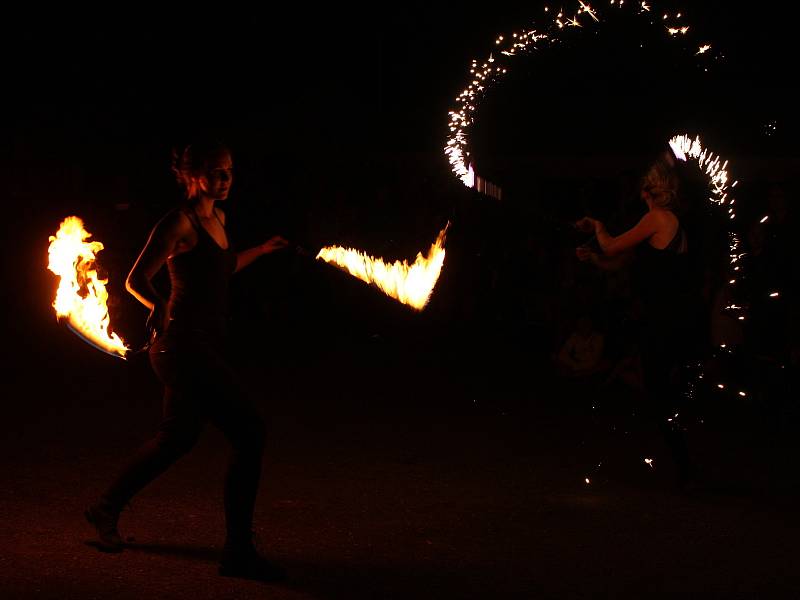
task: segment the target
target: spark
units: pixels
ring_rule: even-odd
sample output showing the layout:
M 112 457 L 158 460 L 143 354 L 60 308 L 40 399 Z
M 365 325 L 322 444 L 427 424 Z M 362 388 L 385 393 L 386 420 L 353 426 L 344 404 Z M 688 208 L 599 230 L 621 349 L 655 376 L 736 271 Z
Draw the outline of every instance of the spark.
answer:
M 590 6 L 579 0 L 581 7 L 582 11 L 587 13 L 588 14 L 593 18 L 595 22 L 599 22 L 599 20 L 595 12 Z
M 706 45 L 701 46 L 696 54 L 696 55 L 700 55 L 706 53 L 709 49 L 710 51 L 711 46 L 710 44 L 706 44 Z
M 496 69 L 485 69 L 479 69 L 477 59 L 472 60 L 471 83 L 459 97 L 461 117 L 457 118 L 451 117 L 448 129 L 450 133 L 444 151 L 451 166 L 452 171 L 466 186 L 469 180 L 467 170 L 470 153 L 468 149 L 469 141 L 469 130 L 475 120 L 473 115 L 486 95 L 507 71 L 508 65 L 502 64 L 517 56 L 525 55 L 538 48 L 538 43 L 542 41 L 558 42 L 562 30 L 566 27 L 587 28 L 579 20 L 579 16 L 585 13 L 591 17 L 594 23 L 602 22 L 602 15 L 585 0 L 579 0 L 577 14 L 567 15 L 564 10 L 557 11 L 548 6 L 544 6 L 544 26 L 539 31 L 526 29 L 507 35 L 497 35 L 494 39 L 497 57 L 490 55 L 489 63 L 500 62 Z M 644 14 L 651 11 L 651 3 L 643 0 L 632 4 L 632 8 L 640 7 L 639 14 Z M 610 5 L 623 9 L 624 0 L 611 0 Z M 687 25 L 676 29 L 674 35 L 680 33 L 684 34 L 689 30 Z M 708 168 L 720 168 L 717 164 L 709 163 Z
M 689 30 L 689 26 L 685 26 L 680 28 L 670 27 L 667 28 L 668 33 L 673 36 L 679 34 L 685 35 Z

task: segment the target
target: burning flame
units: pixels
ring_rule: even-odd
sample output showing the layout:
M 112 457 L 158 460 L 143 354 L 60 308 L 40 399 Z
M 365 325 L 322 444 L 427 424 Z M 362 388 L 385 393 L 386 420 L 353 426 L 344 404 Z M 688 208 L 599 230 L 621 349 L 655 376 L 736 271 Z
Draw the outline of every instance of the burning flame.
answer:
M 58 289 L 53 306 L 59 319 L 66 318 L 71 329 L 78 335 L 91 344 L 108 353 L 124 358 L 129 349 L 117 334 L 109 331 L 110 319 L 107 306 L 108 294 L 105 287 L 107 280 L 98 278 L 95 260 L 96 254 L 103 249 L 103 243 L 96 241 L 85 241 L 92 236 L 84 228 L 82 219 L 72 216 L 64 220 L 55 236 L 50 236 L 48 269 L 60 277 Z
M 444 243 L 448 225 L 441 231 L 425 257 L 418 252 L 415 262 L 409 266 L 408 261 L 396 261 L 390 265 L 381 258 L 375 258 L 355 249 L 332 246 L 321 249 L 316 258 L 338 266 L 352 275 L 369 284 L 373 284 L 386 294 L 421 311 L 426 305 L 441 273 L 445 256 Z

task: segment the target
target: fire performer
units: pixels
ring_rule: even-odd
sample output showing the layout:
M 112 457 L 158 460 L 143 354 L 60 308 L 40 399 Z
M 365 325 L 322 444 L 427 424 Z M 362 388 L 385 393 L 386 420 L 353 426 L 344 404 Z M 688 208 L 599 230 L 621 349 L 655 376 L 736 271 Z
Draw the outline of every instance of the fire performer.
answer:
M 226 539 L 220 567 L 221 575 L 270 580 L 281 577 L 281 570 L 259 555 L 252 541 L 252 517 L 260 479 L 265 426 L 229 360 L 225 347 L 228 331 L 229 277 L 261 256 L 285 247 L 288 242 L 278 235 L 256 247 L 236 253 L 231 249 L 225 229 L 225 214 L 216 205 L 228 199 L 233 177 L 231 153 L 218 142 L 187 146 L 183 151 L 174 153 L 173 172 L 186 193 L 183 205 L 169 212 L 156 224 L 126 281 L 127 290 L 151 311 L 147 323 L 156 338 L 149 352 L 152 368 L 164 385 L 163 418 L 155 437 L 144 445 L 97 502 L 86 510 L 86 518 L 96 528 L 101 549 L 118 552 L 124 547 L 117 525 L 122 508 L 140 491 L 194 446 L 205 423 L 210 421 L 226 436 L 233 449 L 225 481 L 224 505 L 226 526 Z M 150 281 L 166 262 L 172 286 L 168 302 L 161 297 Z
M 645 390 L 677 468 L 679 485 L 684 486 L 694 473 L 683 430 L 676 417 L 681 397 L 681 368 L 685 366 L 694 346 L 692 329 L 696 326 L 693 317 L 699 305 L 694 296 L 687 230 L 679 218 L 678 178 L 675 173 L 673 156 L 666 152 L 650 168 L 641 181 L 640 196 L 649 210 L 633 228 L 617 236 L 610 235 L 602 222 L 587 216 L 575 223 L 579 230 L 594 234 L 600 253 L 585 245 L 576 249 L 577 257 L 604 269 L 616 269 L 631 259 L 632 272 L 642 311 L 639 343 L 641 355 Z

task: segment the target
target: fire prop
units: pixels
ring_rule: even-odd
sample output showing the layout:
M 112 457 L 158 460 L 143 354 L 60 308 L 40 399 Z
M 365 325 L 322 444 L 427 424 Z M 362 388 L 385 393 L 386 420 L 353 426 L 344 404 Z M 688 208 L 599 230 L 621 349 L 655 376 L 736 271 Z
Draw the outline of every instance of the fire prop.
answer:
M 333 246 L 322 248 L 316 258 L 335 265 L 367 283 L 375 286 L 389 296 L 420 311 L 424 309 L 438 280 L 443 266 L 445 255 L 444 243 L 449 222 L 438 236 L 425 257 L 419 252 L 414 263 L 409 265 L 407 261 L 387 263 L 381 258 L 375 258 L 355 249 Z
M 103 249 L 103 243 L 96 241 L 86 241 L 92 236 L 84 228 L 82 219 L 72 216 L 64 220 L 55 236 L 50 236 L 48 269 L 57 275 L 60 280 L 55 300 L 53 306 L 59 319 L 66 318 L 69 328 L 86 342 L 107 353 L 124 359 L 129 350 L 122 339 L 110 329 L 110 319 L 107 305 L 108 293 L 105 287 L 107 280 L 98 278 L 95 255 Z
M 565 10 L 553 11 L 544 6 L 545 24 L 541 31 L 524 29 L 509 36 L 499 35 L 495 41 L 497 57 L 492 52 L 483 63 L 473 60 L 470 66 L 468 84 L 455 100 L 459 105 L 449 112 L 449 136 L 444 150 L 454 174 L 469 188 L 475 188 L 479 178 L 472 170 L 468 141 L 468 132 L 475 119 L 474 114 L 487 92 L 507 74 L 511 59 L 516 56 L 531 54 L 541 44 L 556 45 L 566 29 L 575 31 L 600 22 L 599 12 L 583 1 L 579 0 L 575 14 L 570 16 Z M 664 14 L 661 19 L 656 18 L 649 3 L 642 1 L 609 0 L 609 13 L 624 10 L 635 10 L 651 24 L 672 38 L 691 36 L 689 26 L 684 23 L 683 14 Z M 702 40 L 691 46 L 701 61 L 712 60 L 711 45 Z
M 738 181 L 729 184 L 728 161 L 723 161 L 703 147 L 699 135 L 693 140 L 687 135 L 680 135 L 672 138 L 669 144 L 678 160 L 687 162 L 691 159 L 696 161 L 699 168 L 708 176 L 711 193 L 710 201 L 722 207 L 727 207 L 728 218 L 733 222 L 736 218 L 736 200 L 731 194 Z M 729 263 L 728 286 L 736 286 L 743 273 L 740 263 L 748 255 L 740 250 L 740 241 L 737 235 L 731 231 L 729 235 Z M 725 307 L 725 311 L 740 321 L 745 321 L 748 307 L 732 303 Z M 722 352 L 730 354 L 732 349 L 724 344 L 718 349 Z M 781 295 L 777 290 L 769 294 L 770 298 L 777 298 Z M 758 221 L 762 224 L 769 220 L 769 215 L 765 215 Z M 723 391 L 727 386 L 720 382 L 716 389 Z M 702 364 L 696 379 L 703 379 Z M 739 390 L 737 396 L 746 397 L 748 392 Z M 690 384 L 689 395 L 693 392 L 694 384 Z
M 690 159 L 695 160 L 699 168 L 708 176 L 711 193 L 710 201 L 716 204 L 727 208 L 729 218 L 732 222 L 736 217 L 736 199 L 730 196 L 738 181 L 729 184 L 728 161 L 721 162 L 721 158 L 703 148 L 699 135 L 693 140 L 687 135 L 681 135 L 673 137 L 668 143 L 679 160 L 686 162 Z M 736 285 L 741 274 L 741 267 L 739 263 L 748 255 L 740 251 L 740 239 L 732 231 L 729 235 L 730 241 L 729 254 L 731 270 L 728 283 L 731 287 Z M 725 307 L 731 314 L 735 314 L 738 320 L 743 321 L 746 317 L 746 307 L 734 304 Z M 770 217 L 766 215 L 760 219 L 760 223 L 766 222 Z M 773 292 L 770 297 L 779 297 L 779 292 Z

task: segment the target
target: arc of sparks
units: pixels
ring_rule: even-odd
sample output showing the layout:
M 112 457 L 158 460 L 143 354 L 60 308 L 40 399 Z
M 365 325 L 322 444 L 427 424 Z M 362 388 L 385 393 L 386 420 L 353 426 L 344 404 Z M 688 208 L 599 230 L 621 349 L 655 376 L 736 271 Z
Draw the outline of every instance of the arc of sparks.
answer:
M 729 221 L 734 221 L 736 217 L 735 207 L 736 199 L 730 195 L 739 181 L 729 183 L 728 160 L 723 161 L 703 146 L 699 135 L 693 139 L 687 134 L 673 136 L 669 141 L 669 145 L 676 157 L 685 163 L 693 159 L 708 178 L 711 194 L 709 201 L 720 206 L 728 206 Z M 732 272 L 729 276 L 728 285 L 733 286 L 737 283 L 740 269 L 739 262 L 748 255 L 740 250 L 740 238 L 729 228 L 729 266 Z M 737 314 L 738 320 L 745 320 L 745 308 L 739 305 L 731 304 L 725 308 Z
M 470 64 L 469 83 L 456 98 L 457 106 L 449 111 L 449 134 L 444 151 L 453 172 L 466 187 L 474 188 L 476 178 L 470 174 L 468 166 L 472 162 L 469 150 L 469 130 L 475 119 L 474 115 L 484 97 L 501 79 L 507 72 L 511 57 L 528 54 L 537 49 L 537 42 L 545 40 L 551 44 L 558 43 L 560 35 L 564 35 L 567 30 L 580 29 L 601 21 L 602 15 L 585 0 L 579 0 L 574 13 L 562 10 L 552 12 L 545 5 L 544 12 L 549 21 L 537 30 L 530 28 L 508 35 L 498 35 L 495 39 L 495 52 L 499 52 L 498 59 L 491 55 L 491 60 L 479 67 L 476 59 Z M 664 26 L 657 26 L 669 38 L 686 36 L 690 29 L 682 20 L 682 14 L 678 13 L 674 17 L 668 14 L 663 15 Z M 626 3 L 622 0 L 610 0 L 610 6 L 616 12 L 629 6 L 647 19 L 653 10 L 650 2 L 645 1 Z M 699 45 L 698 55 L 710 56 L 711 44 Z M 492 64 L 502 59 L 503 64 Z
M 366 283 L 373 285 L 389 296 L 420 311 L 424 309 L 428 302 L 441 273 L 445 257 L 444 244 L 449 222 L 434 241 L 425 257 L 420 251 L 412 265 L 405 260 L 389 263 L 380 258 L 376 258 L 356 249 L 331 246 L 322 248 L 316 258 L 337 266 Z
M 55 236 L 50 236 L 48 269 L 59 277 L 59 284 L 53 306 L 59 320 L 66 319 L 68 328 L 87 343 L 108 354 L 124 359 L 129 349 L 119 335 L 112 331 L 107 303 L 108 293 L 105 286 L 108 280 L 99 278 L 96 263 L 96 255 L 104 248 L 100 241 L 88 241 L 92 235 L 84 229 L 83 220 L 72 215 L 64 220 Z

